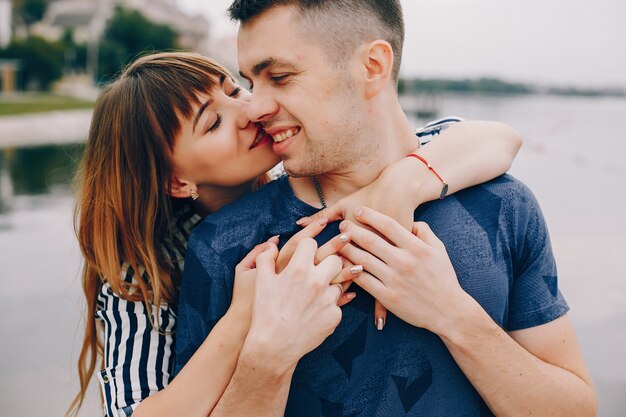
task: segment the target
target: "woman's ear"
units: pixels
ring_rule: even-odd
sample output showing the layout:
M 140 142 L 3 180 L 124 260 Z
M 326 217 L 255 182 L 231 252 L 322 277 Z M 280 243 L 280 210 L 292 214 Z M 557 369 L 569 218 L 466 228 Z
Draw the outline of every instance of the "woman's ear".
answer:
M 192 196 L 192 192 L 197 189 L 196 185 L 186 180 L 177 177 L 173 177 L 169 185 L 169 191 L 171 196 L 175 198 L 188 198 Z M 168 189 L 167 184 L 166 185 L 166 189 Z
M 390 84 L 394 61 L 394 54 L 393 49 L 388 42 L 381 40 L 375 40 L 366 46 L 363 56 L 363 63 L 366 69 L 365 89 L 366 97 L 370 98 L 377 95 Z

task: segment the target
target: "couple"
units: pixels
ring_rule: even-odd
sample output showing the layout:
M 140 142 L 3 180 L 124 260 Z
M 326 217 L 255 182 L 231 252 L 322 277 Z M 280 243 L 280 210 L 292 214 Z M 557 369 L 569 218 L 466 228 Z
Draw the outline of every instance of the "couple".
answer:
M 79 202 L 79 237 L 86 260 L 84 284 L 90 316 L 79 365 L 82 394 L 98 360 L 98 337 L 102 337 L 105 368 L 100 374 L 107 415 L 333 415 L 375 416 L 418 415 L 594 415 L 595 396 L 558 288 L 546 227 L 534 198 L 522 184 L 507 175 L 436 202 L 448 180 L 451 193 L 497 176 L 507 168 L 515 152 L 509 129 L 491 123 L 438 124 L 418 133 L 422 140 L 440 133 L 435 141 L 415 152 L 423 159 L 407 158 L 419 144 L 399 106 L 395 89 L 403 37 L 402 14 L 397 0 L 237 1 L 230 8 L 231 16 L 241 22 L 238 44 L 240 74 L 255 87 L 252 95 L 240 89 L 225 69 L 193 54 L 164 54 L 141 58 L 104 91 L 97 104 L 84 162 L 82 192 Z M 250 194 L 281 157 L 289 177 L 283 176 Z M 328 224 L 340 216 L 351 220 Z M 355 292 L 343 293 L 351 281 Z

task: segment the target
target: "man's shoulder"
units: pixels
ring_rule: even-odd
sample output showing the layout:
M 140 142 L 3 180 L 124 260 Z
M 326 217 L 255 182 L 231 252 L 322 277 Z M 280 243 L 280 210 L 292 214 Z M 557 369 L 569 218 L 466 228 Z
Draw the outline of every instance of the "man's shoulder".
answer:
M 189 242 L 189 250 L 194 251 L 199 245 L 219 253 L 233 246 L 243 245 L 247 247 L 256 245 L 265 231 L 264 226 L 271 222 L 274 215 L 279 209 L 279 205 L 283 203 L 284 188 L 286 179 L 283 177 L 269 183 L 257 190 L 248 194 L 208 216 L 194 229 Z
M 491 180 L 459 191 L 443 200 L 439 200 L 420 206 L 416 211 L 416 218 L 428 214 L 446 217 L 458 216 L 460 210 L 468 213 L 474 217 L 489 217 L 493 218 L 502 217 L 512 222 L 521 206 L 538 207 L 537 201 L 528 186 L 518 179 L 508 174 L 504 174 Z
M 501 200 L 505 205 L 514 206 L 534 198 L 531 190 L 525 183 L 509 174 L 504 174 L 491 180 L 457 192 L 454 196 L 457 200 L 464 200 L 477 198 L 481 200 L 487 199 L 490 200 Z

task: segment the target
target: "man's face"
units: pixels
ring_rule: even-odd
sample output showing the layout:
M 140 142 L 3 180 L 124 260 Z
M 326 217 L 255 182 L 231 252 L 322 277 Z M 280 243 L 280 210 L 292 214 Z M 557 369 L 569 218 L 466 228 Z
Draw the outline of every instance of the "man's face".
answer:
M 308 37 L 299 20 L 290 7 L 281 6 L 269 10 L 240 28 L 238 39 L 238 56 L 240 72 L 251 84 L 253 88 L 249 111 L 250 120 L 261 122 L 275 141 L 272 149 L 283 158 L 285 170 L 293 176 L 304 176 L 339 171 L 350 163 L 358 149 L 357 140 L 359 133 L 358 117 L 361 113 L 361 104 L 350 70 L 353 66 L 349 62 L 346 69 L 339 69 L 329 59 L 323 45 L 313 33 Z

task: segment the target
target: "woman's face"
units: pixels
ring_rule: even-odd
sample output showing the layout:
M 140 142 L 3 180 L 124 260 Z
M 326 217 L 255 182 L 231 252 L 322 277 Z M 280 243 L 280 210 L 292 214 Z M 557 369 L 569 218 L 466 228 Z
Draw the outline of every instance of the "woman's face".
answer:
M 194 106 L 191 119 L 181 121 L 181 131 L 176 139 L 173 154 L 174 176 L 178 181 L 198 186 L 232 187 L 247 183 L 275 166 L 281 159 L 272 152 L 272 138 L 262 130 L 260 125 L 249 121 L 247 114 L 247 107 L 251 94 L 228 77 L 223 77 L 216 85 L 211 94 L 202 94 L 198 96 L 200 104 Z

